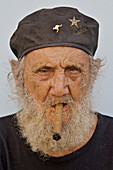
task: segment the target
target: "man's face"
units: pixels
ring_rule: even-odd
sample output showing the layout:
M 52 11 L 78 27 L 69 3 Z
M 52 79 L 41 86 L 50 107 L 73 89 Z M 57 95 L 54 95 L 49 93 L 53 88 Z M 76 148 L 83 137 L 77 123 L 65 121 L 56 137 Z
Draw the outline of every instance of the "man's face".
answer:
M 58 99 L 63 97 L 70 96 L 72 97 L 73 101 L 77 102 L 81 99 L 79 98 L 84 96 L 86 92 L 87 88 L 89 84 L 90 71 L 89 64 L 89 56 L 83 51 L 82 50 L 70 47 L 49 47 L 47 48 L 39 49 L 31 52 L 26 55 L 25 59 L 24 80 L 27 91 L 35 98 L 37 102 L 41 105 L 54 97 Z M 54 121 L 54 117 L 55 107 L 52 105 L 46 109 L 46 119 L 49 123 Z M 70 118 L 70 110 L 69 105 L 65 104 L 63 107 L 63 111 L 67 112 L 66 113 L 62 118 L 62 122 L 67 122 Z M 64 101 L 60 101 L 61 104 Z
M 33 151 L 39 151 L 39 150 L 43 153 L 50 155 L 59 156 L 65 155 L 67 151 L 71 153 L 74 147 L 83 146 L 87 140 L 88 136 L 90 137 L 91 130 L 94 126 L 95 122 L 95 115 L 91 113 L 90 92 L 90 70 L 89 55 L 82 50 L 70 47 L 49 47 L 46 48 L 35 50 L 27 54 L 24 59 L 24 83 L 25 87 L 21 86 L 25 89 L 24 95 L 22 92 L 21 101 L 25 105 L 21 113 L 17 114 L 17 118 L 22 131 L 22 135 L 27 138 L 27 141 L 30 145 Z M 55 105 L 59 103 L 63 103 L 62 122 L 62 130 L 61 139 L 58 141 L 53 140 L 53 129 L 55 110 Z M 17 79 L 17 83 L 21 79 Z M 21 89 L 18 90 L 21 91 Z
M 52 97 L 62 97 L 67 95 L 72 97 L 75 102 L 79 101 L 80 97 L 84 96 L 86 90 L 89 85 L 90 70 L 89 63 L 89 55 L 83 51 L 82 50 L 70 47 L 49 47 L 47 48 L 46 48 L 35 50 L 27 54 L 25 58 L 24 78 L 24 82 L 27 89 L 30 94 L 36 99 L 39 104 L 41 104 L 45 102 Z M 83 86 L 83 81 L 85 81 L 85 86 Z

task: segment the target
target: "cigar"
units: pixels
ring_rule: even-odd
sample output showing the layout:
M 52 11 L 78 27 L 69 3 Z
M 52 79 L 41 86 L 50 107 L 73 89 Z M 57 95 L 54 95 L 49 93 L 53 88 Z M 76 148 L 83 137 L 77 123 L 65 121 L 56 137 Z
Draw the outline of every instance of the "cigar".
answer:
M 53 140 L 56 140 L 57 141 L 61 139 L 61 135 L 62 121 L 62 116 L 63 108 L 63 104 L 60 103 L 56 105 L 55 108 L 54 122 L 53 127 Z

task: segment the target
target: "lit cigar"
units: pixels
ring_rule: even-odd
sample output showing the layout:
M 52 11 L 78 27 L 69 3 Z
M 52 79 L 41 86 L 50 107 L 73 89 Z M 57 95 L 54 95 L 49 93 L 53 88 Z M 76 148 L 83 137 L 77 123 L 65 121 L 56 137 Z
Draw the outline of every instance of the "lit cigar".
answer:
M 53 129 L 53 139 L 57 141 L 60 139 L 61 139 L 61 135 L 62 121 L 62 116 L 63 108 L 63 104 L 60 103 L 56 105 L 55 110 L 54 120 Z

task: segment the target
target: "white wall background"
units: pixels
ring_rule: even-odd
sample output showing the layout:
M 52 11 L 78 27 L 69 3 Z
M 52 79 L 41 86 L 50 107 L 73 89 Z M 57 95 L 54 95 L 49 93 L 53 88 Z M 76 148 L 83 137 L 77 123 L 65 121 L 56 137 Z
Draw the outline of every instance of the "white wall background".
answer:
M 15 57 L 9 48 L 9 39 L 13 32 L 16 28 L 18 23 L 24 16 L 41 8 L 49 8 L 57 6 L 69 6 L 77 8 L 82 12 L 93 17 L 99 21 L 100 25 L 100 29 L 99 46 L 95 56 L 95 58 L 99 57 L 106 60 L 106 64 L 104 68 L 102 70 L 102 76 L 101 74 L 100 79 L 97 83 L 95 88 L 96 90 L 98 86 L 98 96 L 96 99 L 97 106 L 95 109 L 104 114 L 107 114 L 113 116 L 113 1 L 111 0 L 56 0 L 4 0 L 0 0 L 0 116 L 11 114 L 17 111 L 18 109 L 8 96 L 10 95 L 10 94 L 7 81 L 7 74 L 10 70 L 9 62 L 8 61 L 12 58 L 16 59 Z

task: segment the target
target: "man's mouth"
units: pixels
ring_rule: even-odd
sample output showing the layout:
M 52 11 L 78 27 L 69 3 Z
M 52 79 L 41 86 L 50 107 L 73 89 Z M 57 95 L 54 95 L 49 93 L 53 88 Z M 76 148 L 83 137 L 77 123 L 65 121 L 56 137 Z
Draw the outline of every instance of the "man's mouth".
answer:
M 63 106 L 63 112 L 65 112 L 67 110 L 68 104 L 66 103 L 56 103 L 58 104 L 62 104 Z M 55 111 L 56 104 L 52 105 L 52 107 L 54 110 Z

